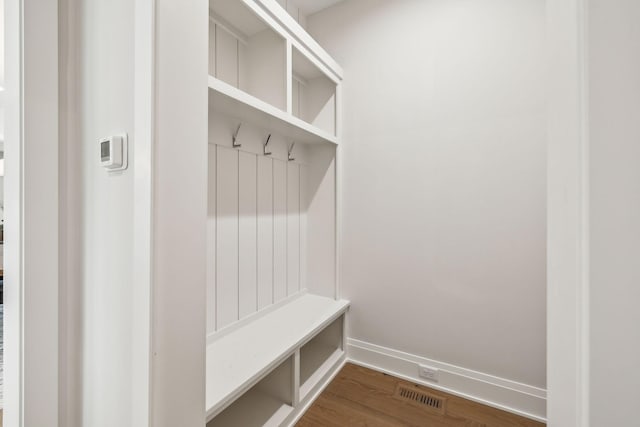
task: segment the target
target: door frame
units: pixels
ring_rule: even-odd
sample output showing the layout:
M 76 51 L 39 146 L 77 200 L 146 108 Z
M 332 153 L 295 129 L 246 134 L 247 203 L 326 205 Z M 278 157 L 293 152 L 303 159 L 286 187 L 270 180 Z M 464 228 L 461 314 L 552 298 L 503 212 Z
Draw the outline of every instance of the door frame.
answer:
M 5 154 L 5 239 L 4 298 L 5 302 L 4 323 L 4 425 L 10 427 L 34 425 L 58 426 L 59 301 L 58 294 L 59 277 L 58 148 L 58 3 L 45 0 L 5 0 L 5 83 L 6 89 Z
M 547 0 L 549 93 L 547 187 L 547 418 L 550 427 L 589 427 L 589 181 L 588 82 L 588 0 Z

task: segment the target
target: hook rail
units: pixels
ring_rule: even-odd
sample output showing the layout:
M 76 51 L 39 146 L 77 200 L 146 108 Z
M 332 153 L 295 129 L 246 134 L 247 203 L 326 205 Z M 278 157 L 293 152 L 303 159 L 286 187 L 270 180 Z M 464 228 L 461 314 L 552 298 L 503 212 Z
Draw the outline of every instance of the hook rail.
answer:
M 264 144 L 263 145 L 263 153 L 265 156 L 269 156 L 273 153 L 271 151 L 267 151 L 267 147 L 269 143 L 271 138 L 271 134 L 269 134 Z
M 295 142 L 293 142 L 288 149 L 288 161 L 293 161 L 296 159 L 294 158 L 292 153 L 295 146 Z
M 238 135 L 242 126 L 242 124 L 241 122 L 238 126 L 236 131 L 232 137 L 232 146 L 235 148 L 240 148 L 242 145 L 243 144 L 237 143 Z

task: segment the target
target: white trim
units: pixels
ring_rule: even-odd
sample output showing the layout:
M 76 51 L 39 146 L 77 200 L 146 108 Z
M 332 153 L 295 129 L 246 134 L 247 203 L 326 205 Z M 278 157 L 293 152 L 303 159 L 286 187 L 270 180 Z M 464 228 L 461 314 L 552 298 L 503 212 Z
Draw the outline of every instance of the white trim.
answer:
M 546 391 L 540 388 L 460 367 L 353 339 L 347 339 L 347 357 L 350 362 L 395 376 L 412 382 L 421 384 L 477 402 L 545 423 Z M 418 376 L 418 364 L 428 365 L 439 369 L 439 382 L 428 381 Z
M 4 6 L 5 50 L 5 124 L 4 140 L 5 170 L 4 192 L 5 202 L 4 213 L 5 217 L 4 236 L 4 368 L 3 388 L 4 395 L 3 426 L 16 427 L 23 425 L 23 406 L 22 391 L 23 387 L 22 342 L 22 284 L 23 280 L 22 241 L 22 132 L 22 103 L 21 99 L 22 73 L 22 0 L 5 0 Z
M 549 111 L 547 181 L 548 214 L 547 221 L 548 234 L 547 327 L 547 376 L 549 425 L 567 427 L 589 427 L 589 218 L 588 214 L 589 194 L 588 77 L 587 54 L 588 49 L 587 26 L 588 0 L 552 0 L 547 3 L 549 56 Z
M 343 169 L 343 150 L 340 144 L 337 144 L 335 154 L 335 250 L 335 287 L 334 291 L 336 300 L 342 298 L 341 286 L 342 282 L 342 261 L 343 229 L 343 188 L 342 177 L 344 176 Z M 342 113 L 342 81 L 336 85 L 335 98 L 335 134 L 338 141 L 342 144 L 343 138 Z
M 59 211 L 58 152 L 59 148 L 58 49 L 58 3 L 42 0 L 5 0 L 6 86 L 6 114 L 5 155 L 6 163 L 5 186 L 6 217 L 5 276 L 4 296 L 5 300 L 5 396 L 4 425 L 10 427 L 38 425 L 57 426 L 59 413 L 59 288 Z

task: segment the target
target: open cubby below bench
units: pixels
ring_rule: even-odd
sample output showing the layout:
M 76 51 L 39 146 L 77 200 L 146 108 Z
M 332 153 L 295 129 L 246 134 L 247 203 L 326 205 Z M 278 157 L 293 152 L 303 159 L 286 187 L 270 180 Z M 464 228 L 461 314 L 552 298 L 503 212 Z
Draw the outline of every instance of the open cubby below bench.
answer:
M 206 403 L 208 427 L 215 427 L 220 425 L 249 427 L 254 426 L 280 426 L 299 403 L 296 394 L 299 386 L 300 401 L 304 401 L 309 395 L 310 390 L 321 382 L 331 370 L 344 358 L 343 339 L 344 315 L 349 306 L 349 302 L 308 294 L 303 294 L 291 301 L 237 328 L 222 333 L 207 346 L 206 359 Z
M 293 411 L 293 391 L 291 387 L 293 383 L 293 371 L 294 357 L 289 357 L 281 364 L 208 423 L 206 427 L 224 427 L 239 426 L 246 427 L 279 426 Z
M 300 348 L 300 397 L 303 401 L 319 382 L 323 379 L 324 375 L 344 354 L 341 344 L 343 337 L 343 331 L 344 317 L 339 317 L 304 345 Z

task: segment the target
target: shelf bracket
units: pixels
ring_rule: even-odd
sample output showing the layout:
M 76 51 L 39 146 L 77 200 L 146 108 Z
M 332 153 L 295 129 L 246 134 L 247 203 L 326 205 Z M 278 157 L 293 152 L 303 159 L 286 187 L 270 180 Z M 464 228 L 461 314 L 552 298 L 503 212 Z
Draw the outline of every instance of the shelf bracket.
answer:
M 243 144 L 237 143 L 238 135 L 240 131 L 242 124 L 241 122 L 238 126 L 236 131 L 232 137 L 232 146 L 235 148 L 240 148 L 242 145 Z
M 271 151 L 267 151 L 267 147 L 270 141 L 271 135 L 272 134 L 269 134 L 264 144 L 263 145 L 263 154 L 266 156 L 268 156 L 272 154 L 272 152 Z
M 294 161 L 295 159 L 292 153 L 295 146 L 295 142 L 293 142 L 290 146 L 288 150 L 288 161 Z

